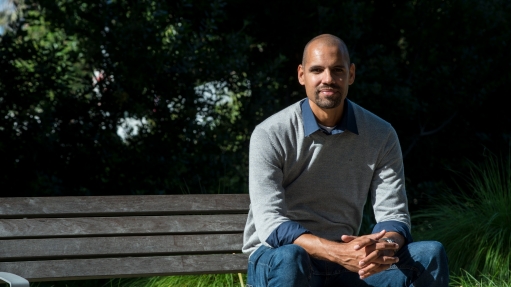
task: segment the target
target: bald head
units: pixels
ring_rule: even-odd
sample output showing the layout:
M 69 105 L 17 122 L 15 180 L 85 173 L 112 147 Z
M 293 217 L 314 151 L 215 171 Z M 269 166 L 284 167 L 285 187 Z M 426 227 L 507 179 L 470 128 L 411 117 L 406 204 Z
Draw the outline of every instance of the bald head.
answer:
M 333 46 L 337 46 L 340 51 L 344 57 L 347 64 L 349 65 L 350 63 L 350 59 L 348 50 L 346 44 L 339 37 L 329 34 L 324 34 L 317 36 L 309 41 L 305 46 L 302 58 L 302 66 L 306 67 L 305 66 L 307 61 L 308 49 L 309 49 L 311 45 L 322 44 L 320 45 Z

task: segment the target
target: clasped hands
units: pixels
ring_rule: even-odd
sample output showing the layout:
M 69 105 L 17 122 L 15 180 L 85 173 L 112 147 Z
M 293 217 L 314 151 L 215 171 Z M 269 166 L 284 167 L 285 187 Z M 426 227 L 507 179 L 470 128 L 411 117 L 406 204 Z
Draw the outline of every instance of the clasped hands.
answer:
M 380 239 L 385 238 L 386 231 L 382 230 L 381 232 L 373 234 L 356 237 L 354 236 L 343 235 L 341 239 L 347 246 L 346 246 L 344 259 L 342 265 L 349 270 L 358 273 L 361 279 L 364 279 L 370 276 L 385 270 L 389 268 L 391 264 L 397 263 L 400 259 L 394 256 L 399 247 L 398 243 L 390 243 Z

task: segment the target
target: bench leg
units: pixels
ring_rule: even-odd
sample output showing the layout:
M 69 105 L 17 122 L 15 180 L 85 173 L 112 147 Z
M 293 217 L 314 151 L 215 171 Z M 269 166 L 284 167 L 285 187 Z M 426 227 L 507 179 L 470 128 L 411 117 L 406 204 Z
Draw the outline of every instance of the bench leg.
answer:
M 17 275 L 11 273 L 1 272 L 0 273 L 0 281 L 3 281 L 9 284 L 9 286 L 14 287 L 29 287 L 29 282 L 25 279 Z

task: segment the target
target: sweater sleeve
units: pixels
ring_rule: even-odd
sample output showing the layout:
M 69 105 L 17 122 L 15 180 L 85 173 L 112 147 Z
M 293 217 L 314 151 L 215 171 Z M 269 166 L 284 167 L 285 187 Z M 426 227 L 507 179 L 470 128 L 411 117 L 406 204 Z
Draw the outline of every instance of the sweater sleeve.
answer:
M 293 243 L 296 238 L 303 234 L 308 233 L 310 234 L 311 232 L 303 227 L 302 225 L 294 221 L 286 221 L 277 227 L 270 235 L 266 240 L 266 243 L 275 248 L 285 245 Z
M 411 240 L 411 235 L 409 238 L 405 235 L 410 234 L 411 225 L 405 188 L 404 170 L 400 144 L 396 132 L 391 126 L 386 141 L 382 145 L 380 155 L 376 164 L 372 182 L 370 189 L 372 203 L 376 221 L 380 227 L 386 222 L 395 222 L 386 226 L 394 228 L 387 231 L 403 231 L 403 235 L 407 240 Z M 402 229 L 406 228 L 406 232 Z
M 276 231 L 281 224 L 292 221 L 286 217 L 287 210 L 285 202 L 285 192 L 282 184 L 283 180 L 283 152 L 276 148 L 276 144 L 272 142 L 272 140 L 267 131 L 257 126 L 251 137 L 249 155 L 249 190 L 251 205 L 256 232 L 260 242 L 264 243 L 269 246 L 274 247 L 280 242 L 289 242 L 289 240 L 284 238 L 287 232 Z
M 383 221 L 385 222 L 380 222 L 375 225 L 372 231 L 372 233 L 377 233 L 383 230 L 396 232 L 398 233 L 405 238 L 405 245 L 413 242 L 413 239 L 407 225 L 401 222 L 397 221 Z

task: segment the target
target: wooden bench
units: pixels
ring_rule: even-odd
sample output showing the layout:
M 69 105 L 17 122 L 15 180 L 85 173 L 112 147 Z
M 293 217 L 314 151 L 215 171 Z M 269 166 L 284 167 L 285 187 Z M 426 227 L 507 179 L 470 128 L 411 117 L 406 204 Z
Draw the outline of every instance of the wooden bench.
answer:
M 13 286 L 29 286 L 27 281 L 47 281 L 112 278 L 217 273 L 231 273 L 246 272 L 247 256 L 241 253 L 243 231 L 249 206 L 248 194 L 217 195 L 160 195 L 138 196 L 50 197 L 0 198 L 0 278 Z

